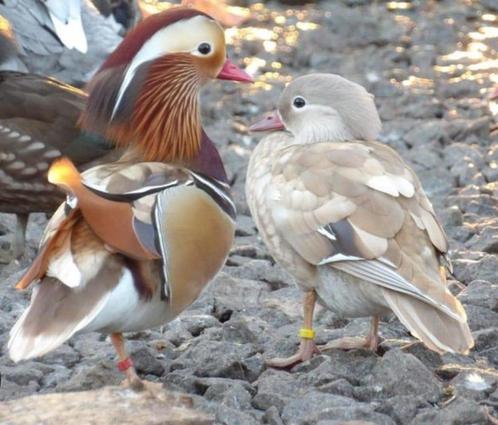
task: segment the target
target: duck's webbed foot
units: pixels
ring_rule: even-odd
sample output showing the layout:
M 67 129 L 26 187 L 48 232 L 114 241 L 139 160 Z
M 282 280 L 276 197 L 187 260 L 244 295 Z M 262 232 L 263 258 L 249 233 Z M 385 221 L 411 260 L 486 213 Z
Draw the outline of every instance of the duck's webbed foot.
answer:
M 300 346 L 296 354 L 287 358 L 276 358 L 267 360 L 266 362 L 269 366 L 277 368 L 286 368 L 298 363 L 306 361 L 312 358 L 314 354 L 318 354 L 320 352 L 317 347 L 314 341 L 315 333 L 312 328 L 313 314 L 316 298 L 316 294 L 314 290 L 306 292 L 303 303 L 304 321 L 304 327 L 300 330 L 299 335 L 301 338 Z
M 314 354 L 321 353 L 312 339 L 301 339 L 301 343 L 299 348 L 297 352 L 293 355 L 289 357 L 285 358 L 279 358 L 267 359 L 266 364 L 272 367 L 279 368 L 286 368 L 294 365 L 308 360 L 312 358 Z
M 323 346 L 318 347 L 322 352 L 333 349 L 341 349 L 345 350 L 358 349 L 368 349 L 373 351 L 377 351 L 379 343 L 378 327 L 379 323 L 379 317 L 373 317 L 369 334 L 365 337 L 346 337 L 340 338 L 330 342 Z

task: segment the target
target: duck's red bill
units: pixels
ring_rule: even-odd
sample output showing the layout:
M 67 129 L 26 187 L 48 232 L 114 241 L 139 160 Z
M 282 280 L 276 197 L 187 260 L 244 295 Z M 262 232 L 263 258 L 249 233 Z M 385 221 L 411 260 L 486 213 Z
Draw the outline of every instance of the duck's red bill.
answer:
M 272 112 L 265 115 L 265 117 L 250 126 L 249 129 L 251 131 L 270 131 L 283 130 L 285 127 L 280 117 L 279 113 L 276 110 Z
M 251 83 L 255 80 L 246 72 L 241 69 L 228 59 L 227 59 L 216 79 L 237 81 Z

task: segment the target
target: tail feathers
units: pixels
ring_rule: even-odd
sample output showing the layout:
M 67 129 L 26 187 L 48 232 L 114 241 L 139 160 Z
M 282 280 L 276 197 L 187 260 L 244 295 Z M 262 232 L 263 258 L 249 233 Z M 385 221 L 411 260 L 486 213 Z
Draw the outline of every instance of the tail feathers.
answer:
M 47 287 L 56 285 L 66 293 L 75 291 L 52 278 L 46 278 L 39 284 L 34 289 L 30 305 L 17 321 L 11 330 L 7 347 L 11 359 L 16 362 L 41 356 L 55 349 L 92 322 L 102 309 L 108 299 L 108 295 L 99 300 L 86 314 L 79 314 L 77 306 L 60 308 L 60 302 L 64 302 L 65 297 L 54 297 L 53 291 L 46 291 Z M 71 311 L 76 314 L 67 313 Z
M 54 161 L 51 166 L 48 172 L 48 181 L 58 186 L 63 186 L 67 187 L 71 189 L 77 185 L 81 182 L 81 176 L 79 172 L 71 161 L 71 160 L 66 157 L 62 157 Z
M 458 310 L 462 311 L 461 320 L 457 320 L 440 310 L 428 304 L 407 295 L 387 290 L 383 290 L 384 296 L 391 309 L 402 323 L 408 328 L 413 335 L 419 339 L 429 348 L 439 353 L 450 352 L 455 353 L 467 354 L 474 345 L 473 337 L 467 323 L 465 312 L 459 301 L 455 298 L 455 302 L 461 307 Z

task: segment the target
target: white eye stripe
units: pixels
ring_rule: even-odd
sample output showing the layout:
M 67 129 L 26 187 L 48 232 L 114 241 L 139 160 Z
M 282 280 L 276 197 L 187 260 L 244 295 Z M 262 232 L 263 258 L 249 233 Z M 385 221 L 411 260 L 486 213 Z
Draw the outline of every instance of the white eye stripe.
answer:
M 193 55 L 202 56 L 197 49 L 202 42 L 198 42 L 193 49 L 189 46 L 183 46 L 183 49 L 179 49 L 178 40 L 184 38 L 188 31 L 185 26 L 186 21 L 189 21 L 189 28 L 197 25 L 201 25 L 202 21 L 206 21 L 206 17 L 199 15 L 185 20 L 181 20 L 167 26 L 159 30 L 144 43 L 129 65 L 127 69 L 114 106 L 111 119 L 115 116 L 126 91 L 134 77 L 138 68 L 146 62 L 152 61 L 160 57 L 169 53 L 187 52 Z M 204 41 L 211 45 L 211 52 L 214 50 L 212 42 Z

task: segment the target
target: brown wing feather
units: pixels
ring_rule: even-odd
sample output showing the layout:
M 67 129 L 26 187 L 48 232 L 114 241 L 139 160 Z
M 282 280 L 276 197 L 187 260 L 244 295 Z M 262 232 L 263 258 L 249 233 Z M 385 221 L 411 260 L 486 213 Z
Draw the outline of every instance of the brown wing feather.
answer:
M 16 289 L 23 290 L 38 280 L 43 278 L 47 271 L 51 259 L 64 245 L 66 241 L 71 235 L 73 228 L 81 219 L 81 215 L 79 210 L 71 210 L 69 214 L 59 219 L 56 215 L 56 227 L 52 219 L 48 226 L 50 230 L 45 236 L 38 254 L 28 269 L 16 285 Z
M 446 237 L 415 174 L 392 149 L 379 143 L 354 141 L 345 143 L 318 143 L 311 146 L 295 145 L 286 148 L 275 162 L 272 172 L 272 188 L 273 198 L 270 202 L 270 208 L 280 235 L 307 261 L 316 265 L 337 253 L 368 259 L 385 259 L 395 267 L 396 272 L 422 292 L 457 312 L 462 309 L 440 281 L 438 255 L 447 249 Z M 330 232 L 329 237 L 324 233 L 324 228 Z

